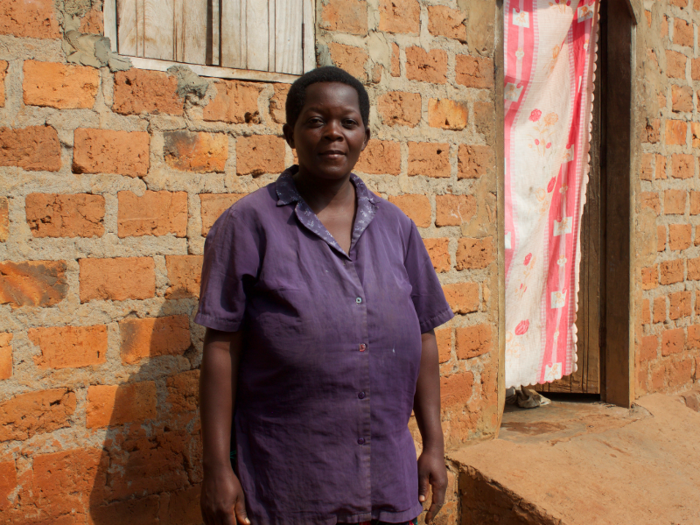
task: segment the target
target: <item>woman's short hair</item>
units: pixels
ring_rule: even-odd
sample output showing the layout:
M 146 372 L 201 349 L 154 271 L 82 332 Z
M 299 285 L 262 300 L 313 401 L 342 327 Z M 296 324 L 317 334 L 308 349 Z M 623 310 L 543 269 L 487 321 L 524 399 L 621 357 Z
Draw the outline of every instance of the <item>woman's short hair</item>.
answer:
M 300 114 L 305 102 L 306 90 L 308 86 L 317 83 L 342 83 L 354 88 L 358 95 L 360 112 L 363 123 L 365 127 L 369 127 L 369 113 L 370 105 L 368 93 L 360 81 L 342 69 L 334 66 L 325 66 L 310 71 L 304 74 L 293 83 L 288 93 L 285 107 L 287 124 L 294 126 Z

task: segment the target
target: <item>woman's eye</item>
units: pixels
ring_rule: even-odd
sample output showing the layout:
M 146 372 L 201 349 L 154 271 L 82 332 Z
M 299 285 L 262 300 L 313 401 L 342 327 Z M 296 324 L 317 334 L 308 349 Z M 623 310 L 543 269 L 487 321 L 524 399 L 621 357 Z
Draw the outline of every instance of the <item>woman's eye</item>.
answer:
M 347 127 L 353 127 L 357 125 L 357 121 L 351 119 L 347 119 L 344 121 L 344 125 Z
M 323 123 L 322 119 L 318 117 L 313 117 L 307 122 L 312 125 L 322 125 Z

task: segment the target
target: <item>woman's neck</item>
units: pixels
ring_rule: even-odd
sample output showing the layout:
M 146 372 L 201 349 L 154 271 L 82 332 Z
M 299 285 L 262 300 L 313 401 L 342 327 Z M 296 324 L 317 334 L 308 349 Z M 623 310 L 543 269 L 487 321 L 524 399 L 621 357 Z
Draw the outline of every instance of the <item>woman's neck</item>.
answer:
M 316 214 L 327 208 L 334 208 L 347 206 L 350 202 L 354 203 L 355 199 L 355 191 L 354 186 L 350 180 L 351 173 L 349 173 L 341 179 L 332 180 L 316 178 L 300 167 L 299 171 L 293 177 L 297 189 L 304 200 Z

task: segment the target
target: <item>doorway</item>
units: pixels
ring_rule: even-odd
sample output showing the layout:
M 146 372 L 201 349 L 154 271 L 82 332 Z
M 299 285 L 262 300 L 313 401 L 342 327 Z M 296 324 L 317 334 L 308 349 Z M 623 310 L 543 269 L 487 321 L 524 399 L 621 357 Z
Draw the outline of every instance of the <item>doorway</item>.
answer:
M 631 188 L 630 179 L 632 130 L 631 113 L 633 65 L 632 44 L 636 21 L 633 9 L 628 0 L 610 0 L 601 2 L 601 11 L 599 33 L 589 180 L 581 226 L 581 260 L 577 320 L 577 372 L 552 383 L 534 387 L 542 393 L 592 394 L 609 403 L 629 407 L 634 399 L 632 376 L 633 369 L 630 340 L 630 272 Z

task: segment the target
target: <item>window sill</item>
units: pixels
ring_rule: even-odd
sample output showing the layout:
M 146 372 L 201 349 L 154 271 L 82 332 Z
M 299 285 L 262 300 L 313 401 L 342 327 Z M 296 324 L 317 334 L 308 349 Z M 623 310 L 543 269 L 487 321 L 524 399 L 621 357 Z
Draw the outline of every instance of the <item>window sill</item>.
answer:
M 292 83 L 300 76 L 289 74 L 251 70 L 245 70 L 214 66 L 202 65 L 146 58 L 134 57 L 123 55 L 119 55 L 129 59 L 135 68 L 159 71 L 165 71 L 172 66 L 176 65 L 185 66 L 189 68 L 195 73 L 201 76 L 225 79 L 234 79 L 267 82 L 288 83 Z

